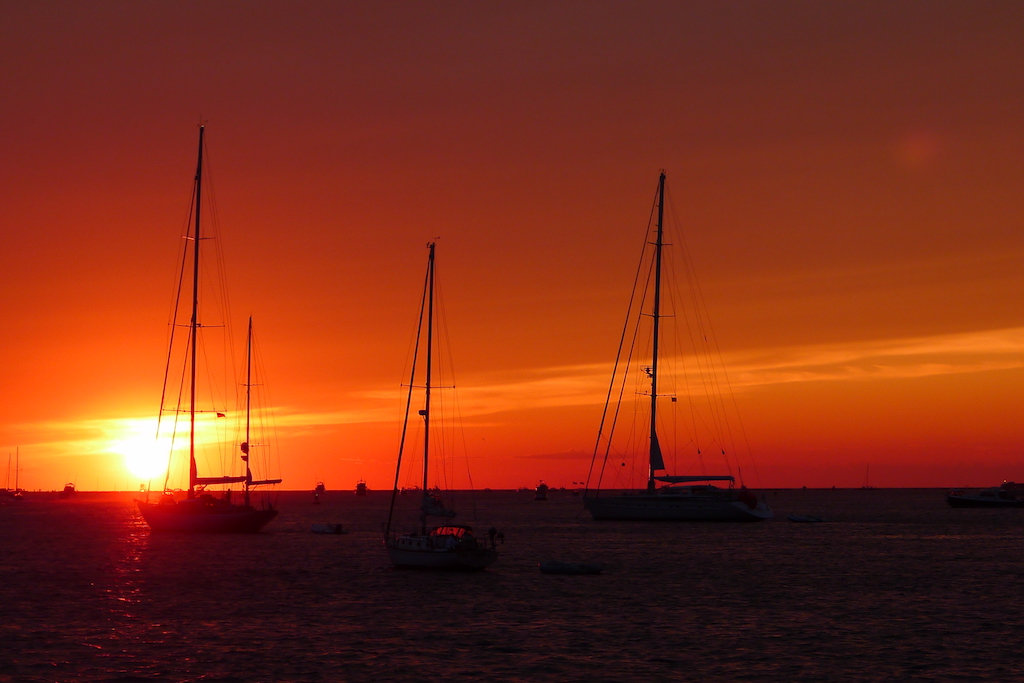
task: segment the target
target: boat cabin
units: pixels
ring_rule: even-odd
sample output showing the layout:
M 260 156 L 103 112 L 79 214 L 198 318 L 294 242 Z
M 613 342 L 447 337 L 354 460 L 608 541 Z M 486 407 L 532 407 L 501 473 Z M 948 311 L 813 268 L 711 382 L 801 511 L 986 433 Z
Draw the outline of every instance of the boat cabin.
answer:
M 473 536 L 473 532 L 472 527 L 461 525 L 448 525 L 436 527 L 429 532 L 429 536 L 451 536 L 460 539 L 469 536 Z

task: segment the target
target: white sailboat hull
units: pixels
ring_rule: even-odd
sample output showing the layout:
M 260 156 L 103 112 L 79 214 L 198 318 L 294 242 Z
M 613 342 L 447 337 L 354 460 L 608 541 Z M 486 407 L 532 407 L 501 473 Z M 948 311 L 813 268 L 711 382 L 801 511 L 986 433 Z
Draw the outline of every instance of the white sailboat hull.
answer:
M 678 496 L 642 493 L 636 494 L 627 494 L 586 497 L 584 501 L 585 509 L 589 510 L 595 520 L 698 521 L 747 522 L 761 521 L 774 517 L 770 507 L 762 500 L 752 507 L 746 502 L 738 500 Z
M 496 550 L 479 546 L 475 541 L 467 547 L 445 547 L 450 545 L 433 536 L 413 535 L 396 536 L 387 541 L 387 549 L 390 561 L 395 568 L 412 568 L 463 571 L 477 571 L 485 569 L 497 560 L 498 556 Z

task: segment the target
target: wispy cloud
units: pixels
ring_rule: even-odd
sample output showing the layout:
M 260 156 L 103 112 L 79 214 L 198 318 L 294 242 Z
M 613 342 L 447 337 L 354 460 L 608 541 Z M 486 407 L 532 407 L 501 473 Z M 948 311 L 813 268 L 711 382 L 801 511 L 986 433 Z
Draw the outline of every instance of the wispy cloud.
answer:
M 872 380 L 909 378 L 1011 369 L 1024 367 L 1024 327 L 966 333 L 797 347 L 731 354 L 724 359 L 734 388 L 794 382 Z
M 875 381 L 1024 368 L 1024 327 L 1013 328 L 944 335 L 749 350 L 727 353 L 722 359 L 731 387 L 737 391 L 766 385 L 804 382 Z M 611 362 L 542 368 L 518 372 L 513 380 L 495 376 L 473 376 L 458 384 L 458 412 L 466 419 L 514 411 L 602 404 L 607 393 Z M 53 421 L 20 426 L 15 430 L 55 455 L 82 455 L 108 452 L 119 443 L 138 441 L 143 431 L 152 435 L 152 424 L 142 417 L 57 422 Z M 277 430 L 283 434 L 299 434 L 321 427 L 394 422 L 402 410 L 394 389 L 376 389 L 350 394 L 344 402 L 352 407 L 336 411 L 308 411 L 294 405 L 275 408 Z M 232 439 L 227 433 L 211 437 L 214 442 Z M 693 368 L 696 359 L 683 359 L 683 364 Z M 443 391 L 441 401 L 451 400 Z M 17 437 L 12 442 L 30 443 Z
M 1024 327 L 967 333 L 751 350 L 725 354 L 721 360 L 733 390 L 776 384 L 804 382 L 885 380 L 1024 368 Z M 514 381 L 491 380 L 487 377 L 476 377 L 460 385 L 458 395 L 461 412 L 464 416 L 478 416 L 508 411 L 601 404 L 605 401 L 612 365 L 608 363 L 544 368 L 520 373 Z M 676 365 L 696 366 L 696 359 L 685 358 Z M 367 392 L 366 398 L 383 399 L 383 392 Z
M 1023 327 L 945 335 L 747 350 L 724 354 L 722 359 L 731 387 L 736 390 L 768 385 L 801 382 L 852 381 L 884 380 L 1024 368 L 1024 331 Z M 603 404 L 606 396 L 612 367 L 611 362 L 532 369 L 518 372 L 513 380 L 497 376 L 478 375 L 459 383 L 457 395 L 459 412 L 467 418 L 524 410 Z M 360 406 L 353 409 L 329 412 L 306 412 L 292 407 L 279 410 L 278 427 L 285 430 L 334 425 L 393 422 L 399 413 L 394 389 L 365 391 L 350 395 L 347 402 Z M 684 357 L 679 365 L 695 368 L 696 359 Z

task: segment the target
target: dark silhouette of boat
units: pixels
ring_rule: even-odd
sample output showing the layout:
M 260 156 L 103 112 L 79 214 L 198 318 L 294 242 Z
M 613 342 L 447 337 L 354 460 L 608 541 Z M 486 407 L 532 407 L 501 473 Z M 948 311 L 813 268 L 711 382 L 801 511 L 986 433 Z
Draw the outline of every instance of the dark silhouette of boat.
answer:
M 428 243 L 429 254 L 426 277 L 415 344 L 420 345 L 421 333 L 426 322 L 424 382 L 418 384 L 416 380 L 419 349 L 414 353 L 409 388 L 396 468 L 396 473 L 388 519 L 384 527 L 384 540 L 389 559 L 395 568 L 408 568 L 464 571 L 483 570 L 497 560 L 498 554 L 495 548 L 496 530 L 488 534 L 488 538 L 478 539 L 470 526 L 447 523 L 431 528 L 427 524 L 429 517 L 449 519 L 455 516 L 455 510 L 446 507 L 442 499 L 429 489 L 429 477 L 431 412 L 432 368 L 435 353 L 433 336 L 435 317 L 435 244 Z M 396 499 L 399 494 L 398 485 L 414 388 L 422 388 L 424 392 L 424 407 L 417 412 L 424 420 L 420 518 L 420 527 L 418 532 L 392 534 Z
M 969 492 L 963 489 L 955 489 L 948 492 L 946 498 L 949 505 L 955 508 L 1024 508 L 1024 485 L 1004 481 L 1000 487 L 992 487 L 973 492 Z
M 667 471 L 659 438 L 658 417 L 659 399 L 669 398 L 676 404 L 676 396 L 669 393 L 659 393 L 659 369 L 662 319 L 673 317 L 662 312 L 662 266 L 664 239 L 665 175 L 663 171 L 659 178 L 656 203 L 655 241 L 645 234 L 645 244 L 655 247 L 648 268 L 649 278 L 637 276 L 622 338 L 627 339 L 627 330 L 635 324 L 633 339 L 637 338 L 641 319 L 648 318 L 652 321 L 650 340 L 650 365 L 642 367 L 643 375 L 637 378 L 650 384 L 642 393 L 648 395 L 647 422 L 643 427 L 648 435 L 646 457 L 647 487 L 602 493 L 602 481 L 609 461 L 617 420 L 620 410 L 612 403 L 617 400 L 621 405 L 633 351 L 629 345 L 629 356 L 624 356 L 621 342 L 594 451 L 584 504 L 595 520 L 706 521 L 758 521 L 772 518 L 773 514 L 766 500 L 744 486 L 734 487 L 735 478 L 730 474 L 708 475 L 673 475 L 657 473 Z M 643 302 L 649 287 L 654 291 L 650 313 L 633 314 L 633 301 Z M 589 485 L 603 444 L 605 449 L 595 488 Z M 710 482 L 728 482 L 728 488 L 721 488 Z M 711 372 L 713 362 L 705 362 L 706 371 Z M 724 442 L 723 434 L 716 441 Z
M 797 523 L 822 523 L 827 521 L 822 515 L 788 515 L 787 519 L 792 522 Z
M 190 369 L 178 395 L 189 397 L 187 410 L 177 406 L 168 409 L 161 398 L 160 417 L 166 412 L 188 415 L 189 435 L 189 486 L 185 500 L 179 500 L 167 488 L 166 478 L 163 495 L 154 503 L 144 500 L 136 500 L 138 510 L 153 532 L 225 533 L 256 533 L 279 514 L 268 501 L 260 510 L 251 505 L 250 489 L 257 486 L 280 483 L 280 479 L 254 480 L 250 462 L 251 441 L 250 432 L 252 400 L 253 337 L 252 318 L 249 319 L 247 342 L 246 407 L 245 439 L 240 446 L 245 473 L 241 475 L 199 476 L 196 455 L 197 412 L 196 381 L 199 335 L 203 325 L 199 320 L 200 278 L 200 247 L 204 239 L 201 232 L 201 207 L 204 140 L 204 127 L 200 126 L 198 159 L 193 192 L 194 225 L 191 233 L 186 240 L 182 266 L 190 260 L 188 251 L 191 246 L 191 318 L 187 326 L 189 333 L 185 355 Z M 244 484 L 243 502 L 234 502 L 230 488 L 218 498 L 206 491 L 206 486 Z M 171 358 L 175 348 L 175 337 L 172 326 L 166 374 L 171 366 Z M 184 277 L 179 282 L 175 312 L 182 301 Z M 164 388 L 166 397 L 167 377 L 165 373 Z M 223 413 L 216 413 L 217 418 L 225 417 Z
M 19 501 L 26 497 L 22 489 L 22 484 L 19 476 L 22 471 L 22 449 L 18 447 L 14 451 L 14 489 L 10 493 L 10 497 L 16 501 Z M 7 456 L 7 467 L 10 468 L 10 453 Z M 8 474 L 8 478 L 11 476 Z

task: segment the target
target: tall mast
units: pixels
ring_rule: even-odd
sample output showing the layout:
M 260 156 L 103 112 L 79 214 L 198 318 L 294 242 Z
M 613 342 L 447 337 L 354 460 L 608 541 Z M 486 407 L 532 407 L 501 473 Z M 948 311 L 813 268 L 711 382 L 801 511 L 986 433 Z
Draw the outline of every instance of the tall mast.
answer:
M 252 318 L 250 315 L 248 324 L 247 345 L 247 363 L 246 388 L 246 409 L 245 440 L 242 445 L 241 449 L 243 453 L 242 457 L 246 464 L 245 497 L 245 505 L 248 506 L 250 502 L 249 497 L 249 488 L 252 477 L 249 461 L 250 441 L 251 395 L 252 380 L 251 376 L 252 364 Z
M 16 463 L 15 467 L 16 481 L 15 492 L 20 491 L 20 447 L 16 447 Z
M 433 310 L 434 306 L 435 258 L 435 242 L 428 243 L 429 250 L 428 263 L 428 302 L 427 325 L 426 369 L 425 378 L 425 405 L 423 413 L 425 422 L 424 433 L 423 479 L 423 494 L 425 498 L 428 494 L 428 469 L 430 413 L 432 367 L 432 335 L 434 315 Z M 426 516 L 425 511 L 421 518 L 422 534 L 426 534 Z
M 659 179 L 657 229 L 655 247 L 655 283 L 653 309 L 653 335 L 651 379 L 650 440 L 650 461 L 648 487 L 648 491 L 653 491 L 655 486 L 655 469 L 664 467 L 660 446 L 657 435 L 656 424 L 659 337 L 660 323 L 660 310 L 663 228 L 665 174 L 662 170 Z
M 195 454 L 195 411 L 196 387 L 197 347 L 199 287 L 199 257 L 201 237 L 200 230 L 201 184 L 204 126 L 200 125 L 197 169 L 195 177 L 195 224 L 193 238 L 194 242 L 192 315 L 190 325 L 191 348 L 190 399 L 190 478 L 188 498 L 194 498 L 197 475 L 197 468 Z

